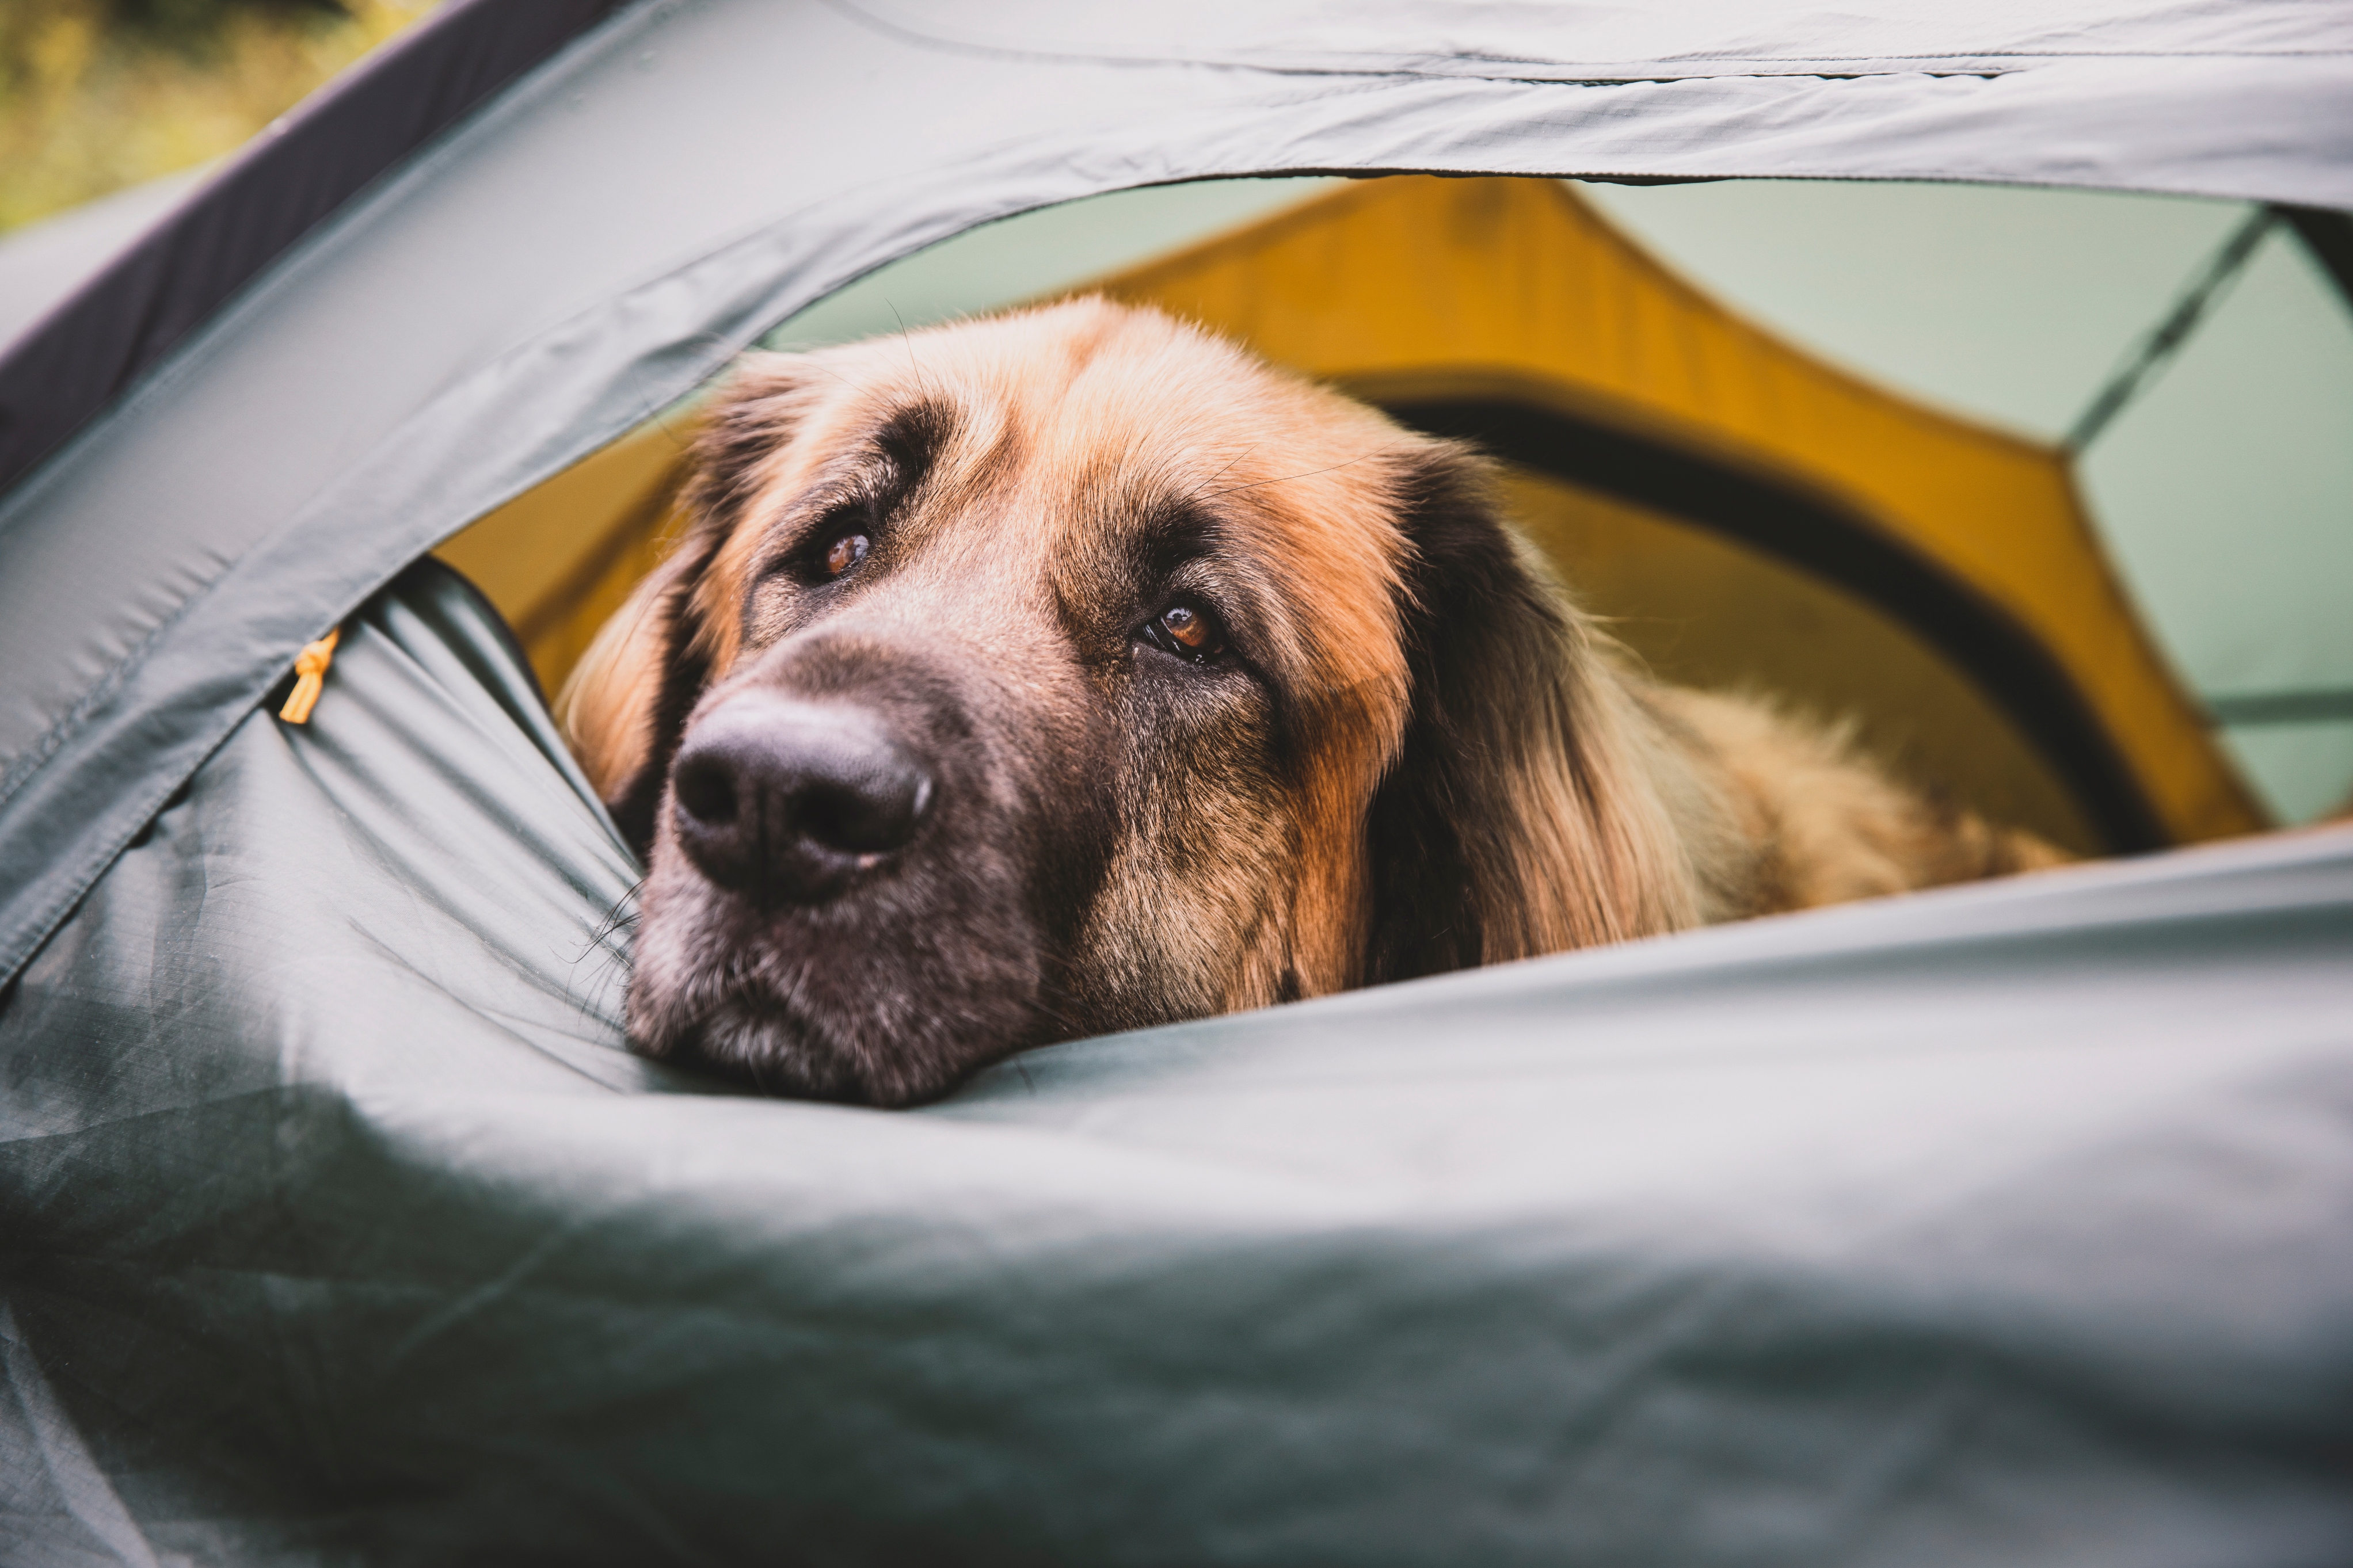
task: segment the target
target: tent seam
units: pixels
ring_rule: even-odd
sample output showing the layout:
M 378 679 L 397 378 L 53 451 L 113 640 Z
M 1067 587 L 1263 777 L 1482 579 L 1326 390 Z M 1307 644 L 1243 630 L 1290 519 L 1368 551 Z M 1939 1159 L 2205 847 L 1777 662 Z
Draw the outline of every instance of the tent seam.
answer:
M 2297 58 L 2337 59 L 2353 58 L 2353 49 L 2209 50 L 2205 51 L 2000 49 L 1944 53 L 1840 56 L 1672 56 L 1620 62 L 1588 62 L 1496 57 L 1472 54 L 1366 57 L 1394 62 L 1384 65 L 1345 66 L 1345 53 L 1311 55 L 1290 66 L 1267 60 L 1168 56 L 1128 56 L 1032 48 L 956 38 L 925 32 L 869 11 L 852 0 L 820 0 L 820 4 L 854 23 L 901 43 L 957 55 L 1113 68 L 1196 68 L 1279 75 L 1392 77 L 1466 80 L 1533 81 L 1553 85 L 1603 86 L 1634 82 L 1753 79 L 1856 79 L 1863 76 L 1984 75 L 1963 62 L 2013 60 L 2058 63 L 2076 60 L 2162 62 Z M 1950 62 L 1953 68 L 1943 72 L 1900 68 L 1826 76 L 1799 68 L 1775 70 L 1675 71 L 1590 79 L 1432 69 L 1411 62 L 1440 58 L 1572 70 L 1584 64 L 1622 64 L 1631 68 L 1703 65 L 1718 59 L 1734 66 L 1781 66 L 1792 68 L 1890 61 Z

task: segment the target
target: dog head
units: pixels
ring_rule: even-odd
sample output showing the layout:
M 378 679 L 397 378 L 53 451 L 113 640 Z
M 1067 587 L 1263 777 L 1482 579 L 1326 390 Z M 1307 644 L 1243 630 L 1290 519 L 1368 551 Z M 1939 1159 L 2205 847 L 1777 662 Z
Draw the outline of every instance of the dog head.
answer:
M 934 1096 L 975 1068 L 1021 1046 L 1229 1010 L 1663 929 L 1690 919 L 1659 807 L 1636 784 L 1625 688 L 1493 511 L 1478 461 L 1165 317 L 1091 300 L 804 355 L 753 355 L 717 401 L 697 454 L 687 537 L 600 637 L 566 691 L 566 721 L 591 774 L 648 859 L 628 1014 L 638 1046 L 796 1094 L 897 1104 Z

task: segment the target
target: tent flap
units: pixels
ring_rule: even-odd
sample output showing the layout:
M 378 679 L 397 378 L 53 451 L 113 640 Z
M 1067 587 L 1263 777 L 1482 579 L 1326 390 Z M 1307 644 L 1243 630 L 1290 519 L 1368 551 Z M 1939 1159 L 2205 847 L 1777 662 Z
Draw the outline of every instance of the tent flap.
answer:
M 1735 927 L 1031 1053 L 914 1114 L 765 1101 L 667 1073 L 621 1048 L 615 929 L 636 872 L 547 729 L 520 656 L 463 584 L 428 563 L 353 621 L 309 727 L 256 711 L 99 885 L 0 1005 L 0 1474 L 10 1561 L 566 1561 L 1430 1562 L 2341 1563 L 2353 1528 L 2341 1465 L 2353 1428 L 2353 832 L 2315 832 Z

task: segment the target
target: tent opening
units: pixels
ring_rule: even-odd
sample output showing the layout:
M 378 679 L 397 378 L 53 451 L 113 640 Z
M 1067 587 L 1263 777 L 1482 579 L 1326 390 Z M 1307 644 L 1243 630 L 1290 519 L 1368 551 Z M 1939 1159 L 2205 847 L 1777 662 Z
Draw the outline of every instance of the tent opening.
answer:
M 2326 810 L 2353 784 L 2353 647 L 2310 577 L 2343 568 L 2343 416 L 2353 410 L 2353 322 L 2343 296 L 2285 226 L 2251 227 L 2247 204 L 1965 187 L 1748 182 L 1622 188 L 1532 178 L 1213 181 L 1113 194 L 984 226 L 879 270 L 776 328 L 771 347 L 813 347 L 1073 292 L 1098 291 L 1187 317 L 1433 433 L 1467 439 L 1501 460 L 1514 515 L 1573 593 L 1660 676 L 1691 685 L 1757 690 L 1847 725 L 1905 774 L 2082 854 L 2133 851 L 2247 833 Z M 481 520 L 441 548 L 506 614 L 551 692 L 676 533 L 672 504 L 697 417 L 691 399 Z M 2255 549 L 2202 595 L 2181 591 L 2187 542 L 2218 536 Z M 2250 402 L 2292 406 L 2255 468 L 2221 421 Z M 2180 311 L 2186 281 L 2204 319 L 2151 363 L 2145 344 Z M 2068 444 L 2104 394 L 2096 444 Z M 2218 278 L 2216 244 L 2240 249 Z M 2301 700 L 2247 702 L 2252 689 Z

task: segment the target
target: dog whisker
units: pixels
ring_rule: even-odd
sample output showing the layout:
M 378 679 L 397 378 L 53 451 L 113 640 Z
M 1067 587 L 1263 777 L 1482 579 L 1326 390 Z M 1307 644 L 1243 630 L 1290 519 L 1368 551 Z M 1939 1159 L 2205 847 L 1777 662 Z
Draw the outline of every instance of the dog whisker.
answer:
M 1245 448 L 1228 460 L 1218 471 L 1200 482 L 1187 497 L 1187 501 L 1203 499 L 1203 492 L 1221 479 L 1236 467 L 1256 452 L 1257 447 L 1253 446 Z
M 886 297 L 884 302 L 890 309 L 899 327 L 902 344 L 906 353 L 912 374 L 917 386 L 923 389 L 927 397 L 936 397 L 935 394 L 928 383 L 915 352 L 912 334 L 894 303 Z
M 1322 468 L 1251 482 L 1212 492 L 1208 500 L 1313 478 L 1338 471 L 1379 454 L 1367 452 Z

